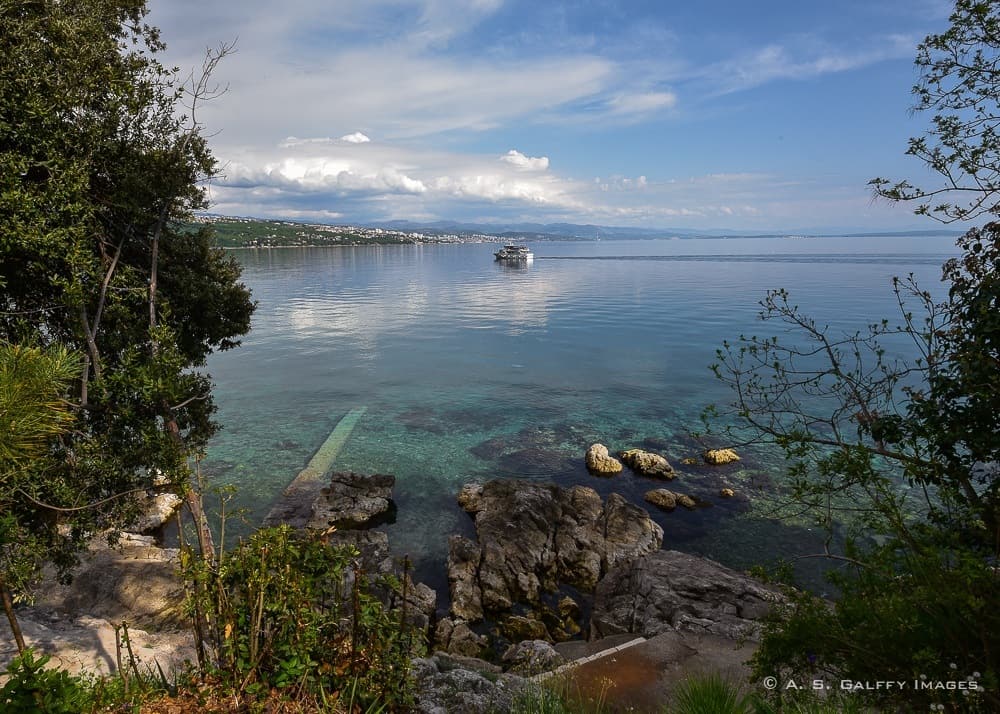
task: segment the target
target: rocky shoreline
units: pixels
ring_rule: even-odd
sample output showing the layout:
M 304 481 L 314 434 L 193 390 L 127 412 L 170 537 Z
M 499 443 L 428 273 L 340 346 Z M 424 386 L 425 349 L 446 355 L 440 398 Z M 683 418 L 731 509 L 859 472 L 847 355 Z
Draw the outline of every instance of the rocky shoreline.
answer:
M 603 639 L 619 636 L 710 638 L 715 652 L 756 638 L 759 619 L 782 597 L 774 590 L 708 559 L 664 549 L 664 531 L 643 508 L 612 492 L 603 499 L 594 489 L 581 485 L 566 487 L 512 478 L 464 485 L 455 499 L 472 520 L 476 538 L 450 535 L 447 563 L 448 593 L 438 593 L 422 583 L 408 582 L 406 610 L 429 644 L 427 657 L 414 660 L 421 712 L 485 711 L 527 684 L 526 677 L 566 664 L 559 644 L 586 641 L 599 650 Z M 155 547 L 148 536 L 127 537 L 118 549 L 95 545 L 71 586 L 47 586 L 35 606 L 20 611 L 29 640 L 75 670 L 111 671 L 116 664 L 107 651 L 109 634 L 124 621 L 141 652 L 168 669 L 193 656 L 193 645 L 182 629 L 182 586 L 176 576 L 177 552 Z M 323 530 L 333 545 L 352 544 L 358 548 L 364 572 L 379 575 L 396 570 L 386 533 L 377 529 L 393 512 L 393 476 L 335 472 L 307 509 L 301 503 L 284 506 L 295 526 Z M 614 474 L 626 467 L 653 481 L 673 480 L 677 475 L 663 456 L 638 450 L 623 451 L 620 462 L 598 443 L 587 452 L 586 463 L 594 474 Z M 660 488 L 646 492 L 646 501 L 658 508 L 699 507 L 692 497 Z M 738 457 L 733 453 L 707 452 L 707 463 L 723 463 Z M 177 504 L 173 502 L 145 526 L 156 527 Z M 88 651 L 88 642 L 97 654 L 67 658 L 66 652 Z M 15 654 L 0 648 L 0 666 Z M 401 607 L 387 595 L 387 606 Z M 448 698 L 461 691 L 461 701 Z M 64 634 L 78 628 L 76 638 Z

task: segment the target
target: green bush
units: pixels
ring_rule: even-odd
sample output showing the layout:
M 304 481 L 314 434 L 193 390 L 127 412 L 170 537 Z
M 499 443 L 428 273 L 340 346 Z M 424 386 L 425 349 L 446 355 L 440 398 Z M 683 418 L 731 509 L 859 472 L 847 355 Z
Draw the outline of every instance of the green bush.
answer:
M 10 678 L 0 690 L 0 709 L 7 714 L 75 714 L 89 710 L 93 701 L 93 686 L 89 680 L 58 669 L 45 669 L 45 665 L 51 660 L 50 656 L 44 654 L 36 658 L 34 652 L 29 648 L 11 662 L 4 675 Z
M 350 547 L 330 547 L 320 534 L 297 532 L 287 526 L 260 529 L 233 551 L 214 562 L 194 557 L 189 551 L 182 556 L 182 572 L 190 586 L 188 607 L 208 648 L 206 665 L 234 694 L 256 697 L 278 689 L 291 698 L 319 700 L 335 698 L 349 692 L 354 703 L 367 708 L 383 704 L 390 709 L 406 706 L 413 696 L 408 663 L 417 636 L 407 622 L 405 605 L 399 613 L 390 613 L 372 590 L 401 591 L 404 585 L 394 577 L 382 577 L 373 586 L 356 563 L 358 552 Z

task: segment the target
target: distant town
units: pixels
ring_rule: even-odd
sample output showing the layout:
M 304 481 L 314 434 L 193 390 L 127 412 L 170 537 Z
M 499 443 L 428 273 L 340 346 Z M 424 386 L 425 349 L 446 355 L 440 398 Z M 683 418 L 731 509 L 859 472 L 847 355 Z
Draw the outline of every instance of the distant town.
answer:
M 502 242 L 518 238 L 541 239 L 542 235 L 502 235 L 467 231 L 451 232 L 424 229 L 420 230 L 402 230 L 389 228 L 346 225 L 329 225 L 302 223 L 290 221 L 218 216 L 195 216 L 194 224 L 211 224 L 215 231 L 216 245 L 223 248 L 266 248 L 350 246 L 365 245 L 418 244 Z

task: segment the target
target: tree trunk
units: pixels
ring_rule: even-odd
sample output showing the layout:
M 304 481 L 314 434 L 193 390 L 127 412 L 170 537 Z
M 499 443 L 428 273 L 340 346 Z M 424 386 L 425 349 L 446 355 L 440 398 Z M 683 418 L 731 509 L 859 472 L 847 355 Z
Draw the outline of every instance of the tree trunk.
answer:
M 0 575 L 0 599 L 2 599 L 3 607 L 11 628 L 18 650 L 18 654 L 23 654 L 26 648 L 25 641 L 14 611 L 12 599 L 4 579 Z

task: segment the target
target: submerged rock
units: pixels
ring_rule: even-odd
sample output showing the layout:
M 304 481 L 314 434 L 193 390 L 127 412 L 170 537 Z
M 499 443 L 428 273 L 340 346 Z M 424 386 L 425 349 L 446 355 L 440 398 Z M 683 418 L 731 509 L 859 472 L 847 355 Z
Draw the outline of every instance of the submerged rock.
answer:
M 629 632 L 649 638 L 666 631 L 673 630 L 716 635 L 735 640 L 743 638 L 756 639 L 759 633 L 758 621 L 775 605 L 783 601 L 782 593 L 708 559 L 673 551 L 658 551 L 610 570 L 597 586 L 591 621 L 591 639 Z
M 595 443 L 588 448 L 585 458 L 586 466 L 592 473 L 599 475 L 611 475 L 619 473 L 623 470 L 622 463 L 610 455 L 607 447 L 599 443 Z
M 366 475 L 351 472 L 336 472 L 331 475 L 330 485 L 322 490 L 312 505 L 312 516 L 307 527 L 325 529 L 332 526 L 343 529 L 364 528 L 375 524 L 376 519 L 390 512 L 392 493 L 395 481 L 395 476 L 382 474 Z
M 665 457 L 655 453 L 638 449 L 631 449 L 621 453 L 621 460 L 634 471 L 640 475 L 650 477 L 668 479 L 675 478 L 674 470 Z
M 735 491 L 730 488 L 722 488 L 719 493 L 720 496 L 726 498 L 733 498 L 735 495 Z
M 694 498 L 685 494 L 681 494 L 665 489 L 655 489 L 649 491 L 644 494 L 644 500 L 664 510 L 672 510 L 679 505 L 690 510 L 697 507 L 697 503 Z
M 710 449 L 705 451 L 703 457 L 706 463 L 717 465 L 722 465 L 738 461 L 741 459 L 733 449 L 725 448 L 727 449 Z

